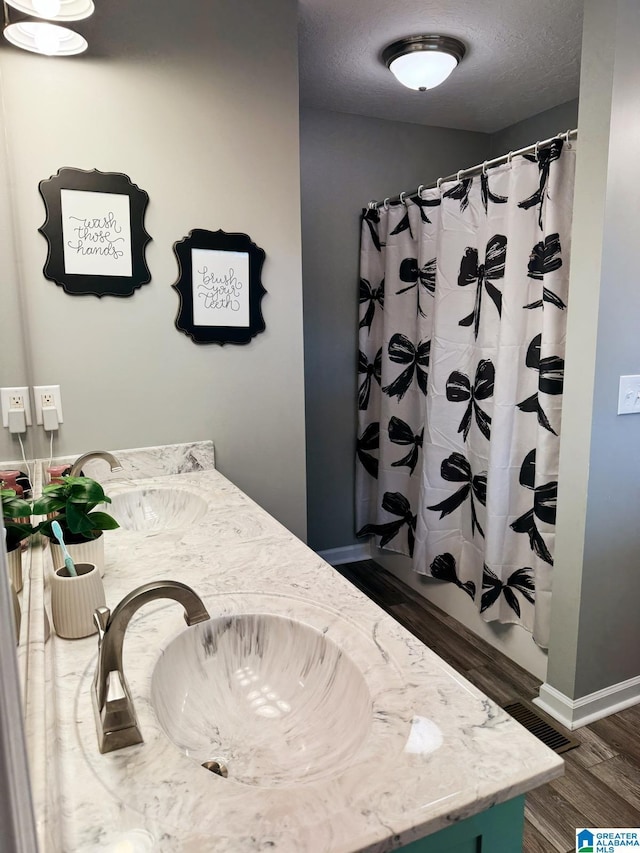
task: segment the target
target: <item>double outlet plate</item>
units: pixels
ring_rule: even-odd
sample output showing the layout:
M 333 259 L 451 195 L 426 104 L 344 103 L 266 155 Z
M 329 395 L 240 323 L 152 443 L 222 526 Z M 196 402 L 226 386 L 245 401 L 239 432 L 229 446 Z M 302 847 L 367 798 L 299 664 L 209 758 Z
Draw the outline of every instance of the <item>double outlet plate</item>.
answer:
M 5 428 L 9 427 L 9 410 L 24 410 L 26 426 L 32 426 L 32 418 L 31 401 L 28 387 L 23 387 L 14 387 L 0 388 L 0 406 L 2 413 L 2 423 Z M 43 424 L 43 408 L 51 407 L 56 409 L 58 423 L 63 423 L 60 386 L 56 385 L 44 386 L 34 386 L 34 407 L 36 422 L 39 425 Z

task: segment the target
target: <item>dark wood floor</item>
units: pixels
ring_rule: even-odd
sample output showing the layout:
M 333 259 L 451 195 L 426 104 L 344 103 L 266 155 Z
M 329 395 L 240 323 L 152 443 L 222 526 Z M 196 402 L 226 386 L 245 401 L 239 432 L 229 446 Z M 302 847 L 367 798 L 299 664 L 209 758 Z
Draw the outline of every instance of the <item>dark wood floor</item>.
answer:
M 562 755 L 566 763 L 564 776 L 531 792 L 527 797 L 523 853 L 573 853 L 575 849 L 575 829 L 585 827 L 640 827 L 640 704 L 571 733 L 580 741 L 580 746 Z M 452 618 L 372 561 L 362 561 L 337 567 L 338 571 L 488 696 L 501 705 L 515 699 L 530 701 L 538 694 L 539 681 Z

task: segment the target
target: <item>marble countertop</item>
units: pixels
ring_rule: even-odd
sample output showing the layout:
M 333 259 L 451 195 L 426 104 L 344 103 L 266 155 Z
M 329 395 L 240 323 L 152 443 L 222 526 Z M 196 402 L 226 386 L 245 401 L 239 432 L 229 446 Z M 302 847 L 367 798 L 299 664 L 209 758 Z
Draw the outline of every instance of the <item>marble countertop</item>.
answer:
M 132 589 L 151 580 L 180 580 L 194 588 L 213 617 L 238 613 L 267 613 L 291 617 L 315 627 L 343 649 L 363 674 L 372 702 L 371 724 L 361 746 L 343 767 L 328 767 L 304 783 L 250 785 L 212 775 L 179 751 L 163 732 L 149 701 L 152 670 L 164 647 L 185 628 L 181 606 L 164 600 L 143 607 L 132 619 L 125 638 L 124 665 L 145 743 L 105 755 L 98 752 L 90 690 L 97 654 L 97 637 L 73 641 L 51 638 L 51 685 L 55 707 L 56 815 L 49 799 L 48 820 L 58 820 L 56 831 L 47 828 L 48 851 L 159 851 L 188 853 L 275 850 L 290 853 L 349 853 L 360 850 L 382 853 L 394 849 L 532 789 L 562 773 L 563 761 L 344 579 L 215 469 L 109 483 L 108 494 L 151 485 L 195 492 L 207 502 L 207 512 L 197 525 L 176 531 L 149 532 L 120 530 L 107 533 L 105 585 L 107 604 L 112 608 Z M 43 553 L 45 578 L 51 570 L 48 550 Z

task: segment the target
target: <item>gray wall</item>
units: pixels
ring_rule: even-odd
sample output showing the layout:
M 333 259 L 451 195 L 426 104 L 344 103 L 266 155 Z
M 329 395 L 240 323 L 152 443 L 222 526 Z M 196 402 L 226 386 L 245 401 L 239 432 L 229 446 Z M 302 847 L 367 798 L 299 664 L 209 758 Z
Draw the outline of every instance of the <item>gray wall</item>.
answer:
M 297 2 L 288 0 L 257 4 L 252 0 L 194 0 L 183 7 L 146 0 L 114 0 L 97 8 L 92 32 L 97 40 L 90 56 L 56 61 L 4 47 L 0 60 L 21 287 L 27 307 L 34 384 L 61 384 L 65 419 L 54 451 L 62 455 L 97 447 L 116 448 L 213 438 L 219 468 L 295 533 L 304 538 L 306 528 L 297 55 Z M 130 299 L 71 297 L 41 275 L 47 246 L 38 229 L 45 215 L 37 184 L 64 166 L 125 172 L 151 196 L 145 225 L 153 239 L 146 252 L 153 279 Z M 245 232 L 267 252 L 263 280 L 268 294 L 262 303 L 267 329 L 247 346 L 198 346 L 173 327 L 179 299 L 171 287 L 178 273 L 171 245 L 195 228 Z M 46 452 L 41 428 L 37 428 L 41 456 Z M 3 368 L 3 381 L 14 383 L 14 374 Z
M 633 174 L 640 138 L 640 120 L 637 109 L 637 81 L 640 76 L 639 40 L 640 8 L 636 0 L 612 0 L 608 4 L 586 0 L 579 125 L 580 143 L 576 181 L 569 319 L 566 356 L 566 390 L 563 431 L 568 427 L 573 440 L 562 444 L 558 502 L 557 541 L 548 683 L 573 700 L 640 675 L 640 560 L 640 415 L 616 415 L 619 375 L 640 373 L 638 322 L 640 315 L 640 290 L 637 279 L 640 266 L 640 194 Z
M 581 696 L 640 674 L 640 620 L 637 615 L 640 595 L 640 416 L 617 416 L 618 381 L 621 374 L 640 374 L 639 326 L 640 310 L 640 288 L 637 281 L 640 268 L 640 243 L 637 232 L 640 221 L 640 195 L 637 182 L 631 179 L 629 165 L 637 160 L 640 129 L 637 82 L 640 77 L 640 54 L 637 47 L 640 30 L 640 6 L 636 0 L 617 0 L 616 42 L 608 164 L 593 410 L 588 501 L 578 647 L 580 651 L 576 673 L 576 696 Z
M 564 131 L 576 128 L 578 121 L 578 100 L 576 99 L 549 109 L 496 132 L 491 135 L 491 157 L 497 157 L 526 146 L 537 141 L 541 141 Z
M 305 109 L 301 111 L 301 160 L 306 400 L 309 544 L 318 550 L 344 546 L 356 542 L 354 530 L 354 462 L 356 427 L 356 380 L 358 305 L 359 218 L 362 206 L 373 197 L 379 199 L 425 184 L 464 166 L 471 166 L 489 156 L 489 136 L 482 134 L 394 122 L 345 114 Z

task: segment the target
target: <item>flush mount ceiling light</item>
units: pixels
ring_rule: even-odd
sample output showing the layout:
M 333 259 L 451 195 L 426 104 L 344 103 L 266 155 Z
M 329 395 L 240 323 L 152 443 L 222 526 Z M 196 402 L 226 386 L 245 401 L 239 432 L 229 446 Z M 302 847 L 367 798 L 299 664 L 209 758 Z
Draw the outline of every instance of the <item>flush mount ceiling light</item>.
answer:
M 62 22 L 81 20 L 90 16 L 95 10 L 93 0 L 5 0 L 8 4 L 17 10 L 29 16 Z
M 426 91 L 434 88 L 445 81 L 464 56 L 466 51 L 464 44 L 455 38 L 436 35 L 406 37 L 386 47 L 382 55 L 382 60 L 400 82 L 409 88 L 420 91 Z
M 32 52 L 50 56 L 70 56 L 84 52 L 88 46 L 87 41 L 79 34 L 65 27 L 38 21 L 25 21 L 7 25 L 4 29 L 4 37 L 16 47 Z

